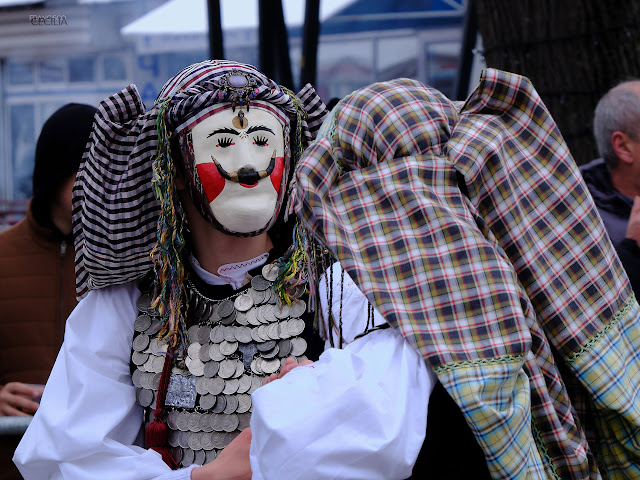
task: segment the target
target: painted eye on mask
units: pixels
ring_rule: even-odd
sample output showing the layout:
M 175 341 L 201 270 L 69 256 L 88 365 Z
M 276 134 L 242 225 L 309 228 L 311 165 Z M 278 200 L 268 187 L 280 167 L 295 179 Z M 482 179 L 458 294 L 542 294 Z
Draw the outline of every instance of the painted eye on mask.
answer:
M 231 138 L 227 137 L 223 137 L 218 140 L 218 145 L 217 143 L 216 147 L 226 148 L 232 145 L 236 145 L 234 144 L 236 143 L 232 142 Z
M 260 146 L 268 146 L 268 140 L 266 137 L 262 137 L 258 136 L 254 138 L 254 144 Z

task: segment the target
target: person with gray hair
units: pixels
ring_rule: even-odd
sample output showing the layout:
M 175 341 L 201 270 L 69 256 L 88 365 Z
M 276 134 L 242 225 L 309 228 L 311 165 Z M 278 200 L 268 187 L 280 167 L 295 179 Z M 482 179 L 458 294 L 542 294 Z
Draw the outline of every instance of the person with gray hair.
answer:
M 591 193 L 608 233 L 629 276 L 635 295 L 638 296 L 640 291 L 640 95 L 640 79 L 623 82 L 609 90 L 600 100 L 595 110 L 593 131 L 601 158 L 594 160 L 581 168 L 583 176 Z

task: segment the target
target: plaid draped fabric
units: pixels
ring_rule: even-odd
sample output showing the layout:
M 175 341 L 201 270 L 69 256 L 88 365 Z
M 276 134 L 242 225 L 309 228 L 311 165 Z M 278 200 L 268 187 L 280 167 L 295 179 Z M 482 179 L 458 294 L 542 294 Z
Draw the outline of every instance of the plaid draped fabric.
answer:
M 279 86 L 252 66 L 229 61 L 206 61 L 189 66 L 168 81 L 162 89 L 154 106 L 146 111 L 134 84 L 102 101 L 97 112 L 88 147 L 80 167 L 73 193 L 73 225 L 76 254 L 77 297 L 83 297 L 89 290 L 138 279 L 152 268 L 151 250 L 155 244 L 160 206 L 152 187 L 152 161 L 157 154 L 158 142 L 157 119 L 160 106 L 167 102 L 164 119 L 170 134 L 213 104 L 235 100 L 224 93 L 224 76 L 239 71 L 257 81 L 252 99 L 268 102 L 280 109 L 290 118 L 295 119 L 297 113 L 296 104 L 301 104 L 306 114 L 300 125 L 303 144 L 313 139 L 327 109 L 309 84 L 296 96 Z
M 437 91 L 407 78 L 375 84 L 347 96 L 335 107 L 296 169 L 295 211 L 318 241 L 330 249 L 380 313 L 419 350 L 464 414 L 484 452 L 493 478 L 599 478 L 602 470 L 610 478 L 640 478 L 640 448 L 637 437 L 640 426 L 640 310 L 585 185 L 552 118 L 527 78 L 488 68 L 483 74 L 477 89 L 464 104 L 455 105 Z M 591 405 L 596 441 L 590 446 L 560 372 L 560 367 L 588 394 L 575 403 Z

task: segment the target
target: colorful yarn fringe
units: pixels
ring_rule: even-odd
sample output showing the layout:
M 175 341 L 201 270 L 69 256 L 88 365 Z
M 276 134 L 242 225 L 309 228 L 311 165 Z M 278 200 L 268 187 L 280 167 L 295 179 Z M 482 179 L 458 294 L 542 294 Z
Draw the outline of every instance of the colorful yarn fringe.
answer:
M 175 167 L 171 155 L 169 139 L 165 118 L 165 112 L 169 104 L 170 98 L 156 104 L 158 110 L 157 119 L 158 144 L 157 153 L 154 159 L 152 183 L 155 194 L 161 205 L 161 212 L 158 220 L 157 241 L 151 253 L 156 280 L 153 304 L 158 310 L 164 322 L 158 338 L 168 337 L 172 353 L 179 353 L 185 346 L 187 342 L 186 326 L 183 309 L 183 297 L 184 267 L 182 259 L 182 251 L 185 245 L 183 230 L 185 221 L 184 214 L 176 196 L 175 187 Z

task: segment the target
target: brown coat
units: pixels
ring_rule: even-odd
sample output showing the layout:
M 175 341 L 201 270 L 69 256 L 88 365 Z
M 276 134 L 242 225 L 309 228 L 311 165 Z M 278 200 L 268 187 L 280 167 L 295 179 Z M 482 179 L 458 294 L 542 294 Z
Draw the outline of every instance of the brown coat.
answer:
M 24 383 L 45 384 L 62 342 L 65 321 L 76 304 L 73 246 L 57 238 L 53 232 L 36 224 L 29 207 L 26 219 L 0 234 L 0 385 L 15 381 Z M 21 478 L 10 460 L 19 439 L 11 437 L 0 437 L 0 480 Z

